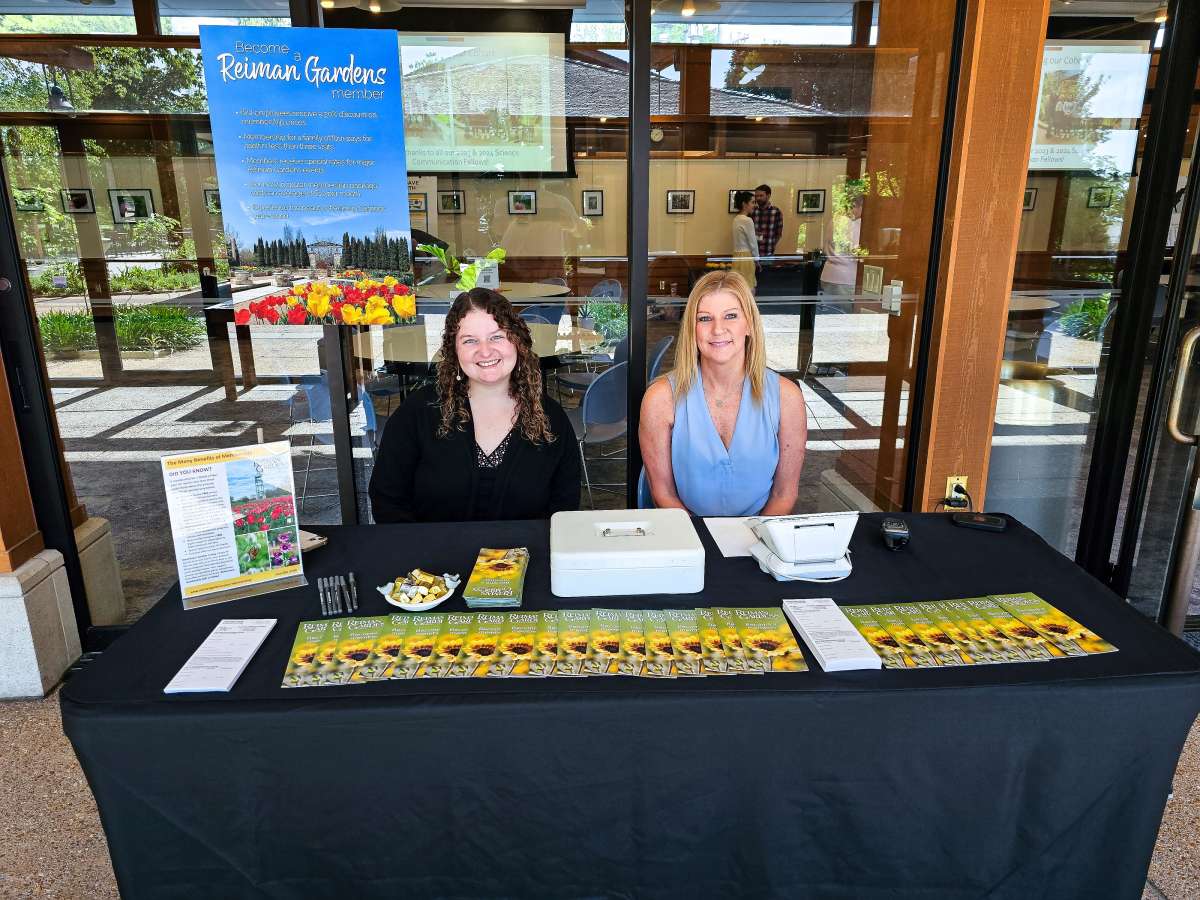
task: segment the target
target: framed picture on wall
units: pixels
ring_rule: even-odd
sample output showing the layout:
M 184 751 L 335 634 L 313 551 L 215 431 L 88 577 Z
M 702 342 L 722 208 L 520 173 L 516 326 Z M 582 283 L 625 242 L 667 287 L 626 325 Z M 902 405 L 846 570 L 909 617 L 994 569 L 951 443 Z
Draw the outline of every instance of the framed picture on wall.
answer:
M 685 189 L 667 191 L 666 213 L 671 214 L 693 214 L 695 210 L 695 190 Z
M 826 206 L 826 189 L 803 189 L 798 191 L 797 198 L 797 213 L 805 214 L 824 213 Z
M 535 190 L 515 190 L 507 192 L 508 202 L 508 214 L 513 215 L 534 215 L 537 211 L 537 195 Z
M 68 188 L 60 191 L 60 198 L 64 213 L 77 214 L 86 214 L 95 213 L 94 199 L 91 189 Z
M 410 213 L 427 213 L 427 194 L 423 193 L 410 193 L 408 201 Z
M 14 205 L 17 212 L 38 212 L 43 211 L 45 207 L 40 194 L 36 189 L 23 188 L 17 188 L 13 190 Z
M 1086 206 L 1089 208 L 1106 208 L 1111 207 L 1113 199 L 1113 191 L 1111 187 L 1107 186 L 1093 186 L 1088 189 Z
M 1025 188 L 1023 198 L 1022 211 L 1031 211 L 1035 208 L 1038 188 Z
M 113 219 L 115 224 L 130 224 L 142 221 L 148 221 L 154 217 L 154 207 L 152 193 L 149 189 L 109 189 L 108 192 Z
M 219 214 L 221 211 L 221 203 L 219 191 L 215 189 L 205 189 L 204 194 L 205 202 L 207 209 L 210 214 Z
M 747 188 L 735 189 L 729 189 L 728 204 L 728 212 L 731 214 L 735 214 L 739 212 L 734 200 L 736 194 L 743 191 L 753 194 L 753 189 Z
M 452 215 L 456 215 L 465 213 L 465 192 L 460 190 L 437 191 L 438 212 L 442 214 Z
M 604 215 L 603 190 L 586 190 L 582 191 L 582 215 L 589 217 L 599 217 Z

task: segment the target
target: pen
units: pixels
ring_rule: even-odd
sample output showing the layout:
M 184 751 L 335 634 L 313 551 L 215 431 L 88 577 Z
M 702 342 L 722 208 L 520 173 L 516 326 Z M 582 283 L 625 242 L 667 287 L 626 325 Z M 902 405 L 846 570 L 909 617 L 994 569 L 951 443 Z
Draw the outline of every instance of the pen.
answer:
M 318 590 L 321 612 L 322 617 L 327 615 L 327 607 L 321 579 L 318 578 L 317 586 Z
M 351 597 L 344 576 L 338 575 L 338 583 L 342 599 L 346 608 L 347 612 L 352 612 L 354 608 L 351 601 Z
M 335 578 L 331 576 L 327 580 L 330 592 L 333 599 L 335 611 L 339 615 L 343 615 L 344 611 L 342 606 L 341 599 L 338 592 Z
M 356 582 L 354 574 L 351 570 L 349 574 L 349 581 L 350 591 L 354 609 L 357 611 L 358 607 L 358 602 Z

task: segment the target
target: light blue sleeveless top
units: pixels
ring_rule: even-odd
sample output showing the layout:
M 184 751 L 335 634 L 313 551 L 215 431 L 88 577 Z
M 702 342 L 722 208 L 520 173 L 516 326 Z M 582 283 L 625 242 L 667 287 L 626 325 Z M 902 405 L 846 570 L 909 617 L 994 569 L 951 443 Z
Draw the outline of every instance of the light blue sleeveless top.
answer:
M 756 516 L 767 503 L 779 458 L 780 387 L 778 374 L 768 369 L 765 376 L 763 402 L 757 405 L 752 399 L 749 376 L 744 379 L 740 404 L 730 448 L 726 450 L 707 407 L 702 380 L 699 376 L 686 396 L 676 405 L 671 440 L 672 468 L 678 496 L 690 512 L 699 516 Z

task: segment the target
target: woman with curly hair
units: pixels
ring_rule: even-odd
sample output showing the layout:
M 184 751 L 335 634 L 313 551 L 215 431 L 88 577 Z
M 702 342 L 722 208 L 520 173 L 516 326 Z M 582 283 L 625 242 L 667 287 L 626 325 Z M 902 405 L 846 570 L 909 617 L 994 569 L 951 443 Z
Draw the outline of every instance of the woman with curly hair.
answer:
M 386 424 L 369 489 L 375 522 L 452 521 L 547 518 L 557 511 L 579 508 L 581 463 L 572 426 L 560 406 L 543 393 L 541 372 L 528 327 L 501 293 L 476 287 L 458 296 L 447 315 L 435 385 L 414 392 Z

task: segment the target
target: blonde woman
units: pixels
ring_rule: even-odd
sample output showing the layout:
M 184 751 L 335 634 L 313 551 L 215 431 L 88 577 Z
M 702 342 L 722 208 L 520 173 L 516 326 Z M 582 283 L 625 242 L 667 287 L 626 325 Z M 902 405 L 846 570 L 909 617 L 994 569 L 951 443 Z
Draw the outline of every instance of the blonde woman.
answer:
M 651 384 L 642 400 L 639 436 L 650 489 L 656 507 L 681 508 L 700 516 L 789 515 L 795 505 L 807 434 L 805 403 L 799 387 L 766 367 L 764 334 L 758 310 L 746 280 L 735 272 L 713 272 L 701 278 L 690 293 L 681 323 L 673 372 Z

